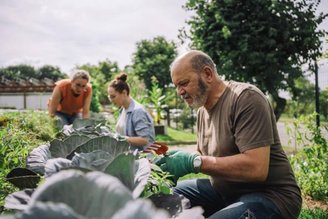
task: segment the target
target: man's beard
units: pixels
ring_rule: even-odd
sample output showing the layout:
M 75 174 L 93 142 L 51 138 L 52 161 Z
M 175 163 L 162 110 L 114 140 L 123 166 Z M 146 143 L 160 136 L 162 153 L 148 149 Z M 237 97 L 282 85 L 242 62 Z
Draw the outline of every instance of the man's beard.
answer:
M 196 109 L 200 107 L 205 105 L 207 99 L 207 95 L 206 95 L 208 87 L 205 83 L 201 78 L 199 78 L 198 83 L 198 93 L 193 97 L 193 101 L 190 105 L 190 107 Z

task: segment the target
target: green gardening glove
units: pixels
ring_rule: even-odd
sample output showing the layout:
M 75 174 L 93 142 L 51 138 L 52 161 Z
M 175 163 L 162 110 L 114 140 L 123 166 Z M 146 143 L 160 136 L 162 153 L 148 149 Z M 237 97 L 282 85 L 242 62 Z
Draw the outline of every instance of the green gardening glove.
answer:
M 177 181 L 178 178 L 187 174 L 191 173 L 195 173 L 195 171 L 193 163 L 194 160 L 197 155 L 182 151 L 178 151 L 174 150 L 175 151 L 170 151 L 162 158 L 158 161 L 156 163 L 163 171 L 167 171 L 168 172 L 174 176 L 174 181 Z

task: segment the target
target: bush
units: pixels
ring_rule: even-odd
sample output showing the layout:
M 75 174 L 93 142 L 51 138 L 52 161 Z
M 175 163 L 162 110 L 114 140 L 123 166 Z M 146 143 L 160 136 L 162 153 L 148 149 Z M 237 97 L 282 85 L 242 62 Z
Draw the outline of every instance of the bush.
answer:
M 90 109 L 92 112 L 96 112 L 96 113 L 100 112 L 101 106 L 100 102 L 99 101 L 99 91 L 98 84 L 95 82 L 91 82 L 92 86 L 92 98 L 91 102 Z
M 318 208 L 313 210 L 311 209 L 302 209 L 301 213 L 298 218 L 299 219 L 327 219 L 328 217 L 328 212 L 326 212 L 323 210 Z
M 11 169 L 18 167 L 25 167 L 26 158 L 30 150 L 38 146 L 47 141 L 49 141 L 55 137 L 56 130 L 54 121 L 48 117 L 47 112 L 36 112 L 29 111 L 25 112 L 19 112 L 5 113 L 0 115 L 0 207 L 3 203 L 4 197 L 13 192 L 15 189 L 12 185 L 5 181 L 5 177 Z
M 293 122 L 294 126 L 294 130 L 297 134 L 296 142 L 304 144 L 304 148 L 294 156 L 290 157 L 298 183 L 301 188 L 303 194 L 308 195 L 314 198 L 314 199 L 328 201 L 328 157 L 327 142 L 325 138 L 321 133 L 320 129 L 316 127 L 315 120 L 315 114 L 313 114 L 309 116 L 302 116 L 297 120 Z M 326 129 L 328 127 L 323 127 Z

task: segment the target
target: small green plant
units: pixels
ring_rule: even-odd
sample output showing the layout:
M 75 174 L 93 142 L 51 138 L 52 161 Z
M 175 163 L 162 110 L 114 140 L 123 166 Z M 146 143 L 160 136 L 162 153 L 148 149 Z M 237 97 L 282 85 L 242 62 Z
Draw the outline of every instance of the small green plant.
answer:
M 328 158 L 327 141 L 321 133 L 321 129 L 316 126 L 315 122 L 315 118 L 316 114 L 312 114 L 308 116 L 302 116 L 298 119 L 293 122 L 293 129 L 295 130 L 296 136 L 295 143 L 300 147 L 302 147 L 298 145 L 303 145 L 303 148 L 293 156 L 292 155 L 290 159 L 294 169 L 295 175 L 297 179 L 298 183 L 301 188 L 303 194 L 308 195 L 318 200 L 328 200 Z M 326 129 L 328 127 L 322 127 Z
M 315 208 L 317 209 L 302 209 L 301 213 L 298 218 L 299 219 L 327 219 L 328 217 L 328 212 L 323 210 L 319 208 Z
M 158 194 L 172 194 L 172 189 L 173 183 L 169 180 L 170 176 L 169 173 L 163 171 L 157 166 L 153 164 L 151 166 L 152 171 L 147 184 L 143 193 L 141 196 L 145 198 L 147 198 L 153 195 Z
M 150 92 L 149 93 L 150 100 L 153 105 L 156 112 L 155 121 L 156 124 L 161 124 L 161 114 L 164 108 L 167 107 L 164 103 L 165 103 L 166 97 L 166 95 L 163 95 L 163 91 L 158 85 L 158 80 L 154 76 L 151 78 L 152 82 L 152 88 Z

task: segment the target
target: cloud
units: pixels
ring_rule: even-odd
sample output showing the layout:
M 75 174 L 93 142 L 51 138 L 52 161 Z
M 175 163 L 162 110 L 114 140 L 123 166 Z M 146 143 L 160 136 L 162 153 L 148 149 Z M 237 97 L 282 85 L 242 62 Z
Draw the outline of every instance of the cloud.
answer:
M 191 12 L 185 11 L 182 7 L 186 0 L 22 0 L 1 0 L 0 9 L 0 51 L 0 67 L 21 63 L 30 64 L 37 67 L 46 64 L 58 66 L 67 73 L 77 65 L 88 64 L 96 64 L 100 61 L 107 59 L 118 62 L 121 68 L 131 63 L 132 54 L 135 50 L 136 42 L 146 39 L 151 39 L 157 36 L 164 36 L 168 40 L 177 40 L 178 30 L 186 25 L 184 21 L 191 16 Z M 322 1 L 319 10 L 327 12 L 328 6 L 328 1 Z M 320 25 L 320 29 L 328 29 L 328 18 Z M 324 75 L 323 71 L 327 72 L 327 64 L 320 66 L 320 75 Z M 328 86 L 327 77 L 322 76 L 320 80 L 324 86 Z M 327 42 L 323 48 L 327 50 Z
M 95 64 L 100 61 L 108 58 L 112 61 L 117 61 L 121 67 L 130 64 L 131 56 L 135 49 L 135 43 L 140 40 L 153 38 L 160 35 L 164 36 L 169 40 L 177 40 L 178 29 L 182 27 L 189 14 L 181 7 L 185 2 L 181 0 L 161 0 L 157 1 L 147 0 L 91 0 L 23 0 L 3 0 L 0 5 L 0 38 L 1 44 L 0 67 L 16 63 L 20 60 L 25 63 L 31 60 L 31 64 L 50 64 L 59 66 L 65 71 L 72 69 L 75 65 L 88 63 Z

